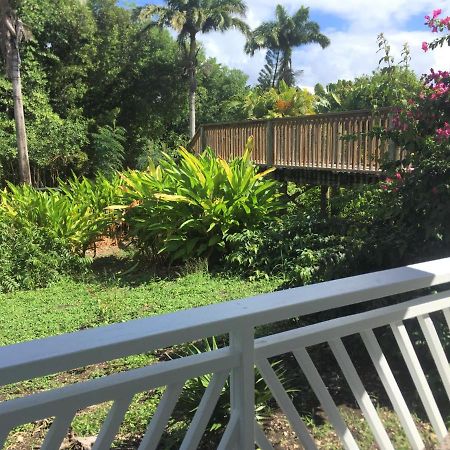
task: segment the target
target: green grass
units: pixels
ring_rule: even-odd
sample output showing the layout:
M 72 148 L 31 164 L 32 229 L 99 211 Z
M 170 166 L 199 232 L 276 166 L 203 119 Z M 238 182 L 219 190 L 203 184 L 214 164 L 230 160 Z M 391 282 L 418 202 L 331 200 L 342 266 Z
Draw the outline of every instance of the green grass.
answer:
M 184 309 L 188 309 L 271 291 L 279 286 L 281 282 L 265 280 L 252 282 L 239 279 L 220 276 L 212 276 L 200 271 L 170 280 L 155 280 L 135 286 L 123 286 L 118 282 L 95 282 L 85 283 L 68 280 L 57 283 L 50 287 L 40 290 L 0 295 L 0 345 L 6 345 L 118 322 L 168 313 Z

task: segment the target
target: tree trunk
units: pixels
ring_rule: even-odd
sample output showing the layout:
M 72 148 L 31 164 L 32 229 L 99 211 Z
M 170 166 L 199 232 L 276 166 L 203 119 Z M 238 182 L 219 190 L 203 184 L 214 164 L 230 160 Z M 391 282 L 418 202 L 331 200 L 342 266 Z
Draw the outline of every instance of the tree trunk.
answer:
M 11 79 L 13 87 L 14 111 L 16 130 L 16 136 L 18 152 L 20 182 L 23 184 L 32 184 L 29 160 L 24 112 L 23 101 L 21 78 L 20 71 L 20 57 L 18 49 L 13 49 L 11 69 Z
M 11 80 L 13 88 L 14 114 L 15 119 L 19 166 L 19 174 L 21 183 L 31 184 L 31 175 L 29 161 L 25 123 L 24 114 L 22 89 L 20 71 L 21 64 L 19 46 L 24 32 L 22 22 L 14 16 L 8 0 L 0 0 L 0 44 L 1 50 L 5 63 L 7 77 Z
M 189 96 L 189 128 L 190 136 L 191 140 L 194 136 L 196 131 L 196 90 L 191 88 L 190 87 Z
M 279 50 L 276 50 L 276 62 L 271 85 L 272 88 L 279 88 L 279 73 L 278 75 L 279 70 L 280 52 Z
M 197 46 L 195 33 L 190 36 L 189 66 L 189 128 L 190 138 L 192 139 L 196 132 L 196 92 L 197 88 L 196 71 L 196 58 Z
M 322 185 L 321 188 L 321 214 L 324 218 L 329 217 L 330 209 L 330 187 L 326 185 Z

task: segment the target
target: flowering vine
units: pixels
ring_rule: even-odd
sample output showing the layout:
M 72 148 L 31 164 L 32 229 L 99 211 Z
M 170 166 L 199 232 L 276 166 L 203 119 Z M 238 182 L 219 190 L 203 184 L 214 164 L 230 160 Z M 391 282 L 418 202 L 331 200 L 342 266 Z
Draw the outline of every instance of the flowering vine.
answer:
M 425 16 L 425 24 L 430 28 L 433 33 L 444 32 L 450 31 L 450 16 L 443 18 L 440 17 L 442 13 L 442 9 L 437 9 L 433 11 L 432 16 Z M 438 46 L 443 46 L 446 41 L 450 46 L 450 36 L 446 35 L 435 39 L 432 43 L 422 42 L 422 49 L 426 52 L 430 49 L 434 49 Z

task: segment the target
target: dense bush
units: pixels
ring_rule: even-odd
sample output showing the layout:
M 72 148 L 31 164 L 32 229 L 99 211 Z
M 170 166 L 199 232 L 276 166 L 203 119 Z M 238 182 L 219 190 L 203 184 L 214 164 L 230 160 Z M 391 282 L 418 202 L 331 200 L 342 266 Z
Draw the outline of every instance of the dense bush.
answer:
M 228 163 L 224 160 L 215 156 L 213 150 L 208 149 L 198 156 L 193 155 L 184 149 L 179 149 L 179 161 L 166 154 L 158 167 L 151 167 L 145 172 L 132 171 L 123 175 L 124 185 L 124 199 L 128 207 L 124 217 L 132 234 L 141 250 L 150 255 L 165 254 L 173 260 L 181 260 L 193 257 L 210 256 L 224 249 L 227 236 L 244 229 L 253 229 L 264 221 L 270 219 L 281 206 L 276 181 L 263 179 L 272 169 L 260 173 L 250 159 L 252 143 L 250 141 L 243 156 Z
M 404 251 L 409 259 L 448 256 L 450 251 L 450 72 L 431 70 L 430 74 L 423 77 L 423 87 L 419 94 L 411 96 L 406 104 L 398 109 L 393 121 L 393 129 L 386 133 L 403 151 L 400 160 L 385 163 L 385 168 L 391 173 L 381 186 L 394 207 L 384 210 L 385 217 L 402 229 Z M 427 17 L 429 28 L 448 32 L 448 25 L 450 18 L 440 19 L 441 9 L 433 12 L 433 18 Z M 447 37 L 443 37 L 430 44 L 424 43 L 423 47 L 425 51 L 447 42 Z
M 352 272 L 352 266 L 361 246 L 361 241 L 347 235 L 337 227 L 336 220 L 329 224 L 327 220 L 319 221 L 313 220 L 291 213 L 274 222 L 269 226 L 253 231 L 245 231 L 229 236 L 230 252 L 224 257 L 226 266 L 232 270 L 245 274 L 253 278 L 276 275 L 284 278 L 287 285 L 296 286 L 324 281 L 346 275 Z
M 115 221 L 116 217 L 114 211 L 106 208 L 116 203 L 120 181 L 117 176 L 111 181 L 100 175 L 96 181 L 74 178 L 66 183 L 60 181 L 58 189 L 39 190 L 29 186 L 15 186 L 11 184 L 0 195 L 0 216 L 13 224 L 15 228 L 25 235 L 32 233 L 36 230 L 41 232 L 50 239 L 54 239 L 75 253 L 83 254 L 89 246 L 95 242 Z
M 87 271 L 90 264 L 88 259 L 80 257 L 69 250 L 65 243 L 53 236 L 49 236 L 44 230 L 38 228 L 17 226 L 3 219 L 0 223 L 0 292 L 9 292 L 19 289 L 34 289 L 46 286 L 64 275 L 82 274 Z
M 282 80 L 278 88 L 271 88 L 266 91 L 256 89 L 250 92 L 246 97 L 242 106 L 244 114 L 248 119 L 294 117 L 309 114 L 314 114 L 315 96 L 306 90 L 294 87 L 290 87 Z
M 396 200 L 378 185 L 348 188 L 343 188 L 334 191 L 330 206 L 330 215 L 324 216 L 320 209 L 320 192 L 318 188 L 306 190 L 290 186 L 290 190 L 300 190 L 300 195 L 295 195 L 296 201 L 288 203 L 286 214 L 257 230 L 237 233 L 228 237 L 228 252 L 223 259 L 227 268 L 254 278 L 276 275 L 283 277 L 287 286 L 296 286 L 334 279 L 401 265 L 407 261 L 408 243 L 405 239 L 403 227 L 393 217 L 389 218 L 389 212 L 396 211 Z

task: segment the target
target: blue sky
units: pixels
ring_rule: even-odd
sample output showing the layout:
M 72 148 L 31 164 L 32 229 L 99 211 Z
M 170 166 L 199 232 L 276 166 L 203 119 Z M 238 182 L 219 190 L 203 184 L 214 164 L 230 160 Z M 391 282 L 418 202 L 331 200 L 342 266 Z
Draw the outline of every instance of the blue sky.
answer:
M 296 69 L 305 71 L 298 83 L 311 88 L 316 82 L 327 83 L 342 78 L 352 78 L 365 73 L 369 73 L 377 67 L 378 60 L 376 38 L 382 31 L 391 44 L 393 55 L 399 57 L 404 42 L 408 42 L 411 48 L 412 66 L 417 73 L 424 73 L 432 67 L 449 70 L 450 52 L 447 48 L 425 54 L 421 50 L 421 42 L 433 38 L 424 25 L 424 16 L 439 7 L 450 15 L 450 6 L 448 1 L 440 0 L 294 0 L 247 0 L 248 8 L 247 20 L 252 27 L 258 26 L 261 22 L 272 19 L 276 2 L 282 4 L 292 13 L 302 4 L 310 7 L 311 19 L 317 21 L 321 26 L 322 31 L 331 38 L 331 46 L 324 50 L 314 45 L 302 47 L 294 51 L 293 62 Z M 234 31 L 223 34 L 214 32 L 201 38 L 206 53 L 223 63 L 242 70 L 248 74 L 251 82 L 256 81 L 258 73 L 264 62 L 264 52 L 259 52 L 252 59 L 243 52 L 244 38 Z M 149 0 L 133 0 L 136 5 L 149 4 Z M 128 2 L 121 0 L 122 5 Z M 159 0 L 154 3 L 163 3 Z

